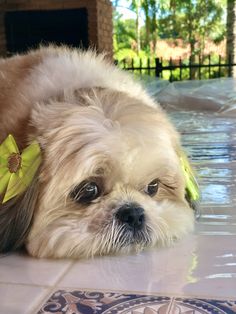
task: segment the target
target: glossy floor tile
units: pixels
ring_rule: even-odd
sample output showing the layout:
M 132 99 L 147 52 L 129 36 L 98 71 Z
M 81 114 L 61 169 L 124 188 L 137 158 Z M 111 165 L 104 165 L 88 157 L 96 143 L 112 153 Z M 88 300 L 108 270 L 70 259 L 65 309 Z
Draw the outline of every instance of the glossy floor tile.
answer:
M 35 306 L 42 301 L 45 296 L 47 290 L 42 287 L 38 287 L 23 285 L 1 284 L 0 282 L 0 314 L 25 314 L 36 313 L 36 309 Z
M 4 258 L 0 258 L 0 283 L 24 284 L 33 285 L 50 286 L 54 285 L 57 281 L 64 273 L 70 266 L 72 262 L 68 260 L 59 260 L 55 263 L 53 260 L 35 259 L 30 257 L 22 253 L 16 254 L 11 254 Z
M 70 287 L 84 289 L 94 289 L 116 291 L 126 291 L 165 294 L 170 294 L 180 296 L 195 296 L 211 298 L 222 298 L 226 297 L 234 298 L 236 289 L 236 266 L 235 261 L 236 253 L 236 249 L 233 242 L 229 242 L 227 236 L 220 236 L 220 241 L 216 241 L 215 237 L 196 236 L 196 235 L 184 240 L 172 248 L 157 250 L 156 249 L 148 250 L 137 255 L 133 255 L 118 257 L 103 257 L 92 260 L 76 262 L 69 271 L 62 279 L 59 284 L 62 287 Z
M 170 117 L 182 134 L 184 147 L 191 157 L 199 175 L 199 181 L 202 193 L 202 200 L 200 208 L 201 215 L 196 222 L 195 232 L 184 239 L 171 248 L 163 249 L 150 249 L 138 254 L 131 254 L 127 256 L 113 256 L 99 257 L 89 260 L 74 261 L 64 260 L 57 261 L 37 260 L 17 253 L 0 258 L 0 314 L 17 313 L 82 313 L 103 313 L 106 309 L 108 313 L 156 314 L 173 313 L 236 313 L 236 186 L 236 116 L 225 117 L 211 112 L 172 111 Z M 135 309 L 130 307 L 137 305 L 138 299 L 142 300 Z M 122 300 L 122 307 L 117 300 Z M 110 307 L 115 307 L 112 313 Z

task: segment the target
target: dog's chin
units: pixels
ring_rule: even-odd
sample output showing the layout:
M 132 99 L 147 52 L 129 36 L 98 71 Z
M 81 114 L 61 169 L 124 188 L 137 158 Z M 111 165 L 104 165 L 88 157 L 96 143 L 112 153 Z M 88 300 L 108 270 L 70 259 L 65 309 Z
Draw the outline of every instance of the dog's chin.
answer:
M 31 232 L 27 244 L 27 249 L 30 255 L 37 257 L 62 258 L 88 258 L 100 255 L 110 255 L 125 254 L 133 252 L 139 252 L 149 247 L 166 247 L 171 246 L 174 242 L 193 230 L 194 220 L 194 216 L 193 212 L 187 205 L 183 204 L 180 206 L 170 202 L 163 202 L 161 210 L 156 211 L 152 209 L 151 211 L 146 210 L 146 220 L 143 226 L 137 230 L 129 227 L 125 224 L 121 224 L 114 218 L 104 221 L 100 227 L 95 230 L 90 230 L 89 223 L 86 219 L 79 221 L 75 219 L 62 218 L 48 225 L 46 229 L 38 228 L 40 229 L 38 233 Z
M 53 231 L 47 241 L 45 237 L 34 239 L 27 244 L 28 251 L 32 256 L 39 257 L 59 258 L 63 257 L 76 258 L 90 258 L 96 256 L 125 254 L 133 252 L 139 252 L 148 247 L 155 245 L 152 238 L 151 231 L 146 226 L 141 230 L 131 230 L 123 226 L 119 226 L 115 227 L 116 222 L 110 226 L 105 228 L 105 230 L 99 234 L 87 235 L 87 238 L 84 237 L 84 242 L 76 241 L 75 237 L 71 234 L 70 239 L 68 236 L 68 230 L 61 236 L 56 239 L 56 233 L 60 233 L 59 229 Z M 42 240 L 44 245 L 40 245 L 43 243 L 38 243 Z M 53 238 L 55 242 L 53 244 Z M 78 239 L 79 235 L 77 235 Z
M 146 247 L 150 247 L 153 241 L 152 238 L 151 230 L 148 226 L 144 226 L 140 229 L 131 228 L 126 225 L 120 225 L 115 222 L 109 227 L 109 231 L 105 230 L 104 234 L 106 239 L 105 243 L 103 243 L 103 248 L 102 250 L 104 255 L 111 254 L 116 254 L 125 253 L 133 251 L 142 251 Z

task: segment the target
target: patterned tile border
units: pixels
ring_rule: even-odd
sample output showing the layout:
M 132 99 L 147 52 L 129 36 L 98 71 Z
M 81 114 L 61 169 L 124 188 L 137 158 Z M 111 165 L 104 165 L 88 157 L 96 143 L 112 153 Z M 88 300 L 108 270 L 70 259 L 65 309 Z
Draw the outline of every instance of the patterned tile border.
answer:
M 42 307 L 38 314 L 48 314 L 52 313 L 59 314 L 135 314 L 231 314 L 236 313 L 236 300 L 232 301 L 212 300 L 193 298 L 186 298 L 144 295 L 115 293 L 103 292 L 73 291 L 59 290 L 54 293 L 47 302 Z

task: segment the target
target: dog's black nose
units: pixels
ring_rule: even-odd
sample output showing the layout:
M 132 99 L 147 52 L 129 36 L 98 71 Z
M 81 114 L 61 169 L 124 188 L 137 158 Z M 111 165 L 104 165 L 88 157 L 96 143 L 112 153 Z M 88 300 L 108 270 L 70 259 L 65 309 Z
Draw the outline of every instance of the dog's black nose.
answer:
M 144 209 L 136 204 L 134 203 L 130 203 L 132 204 L 126 204 L 119 208 L 119 209 L 116 214 L 116 218 L 121 222 L 125 224 L 133 229 L 141 229 L 143 226 L 145 220 Z

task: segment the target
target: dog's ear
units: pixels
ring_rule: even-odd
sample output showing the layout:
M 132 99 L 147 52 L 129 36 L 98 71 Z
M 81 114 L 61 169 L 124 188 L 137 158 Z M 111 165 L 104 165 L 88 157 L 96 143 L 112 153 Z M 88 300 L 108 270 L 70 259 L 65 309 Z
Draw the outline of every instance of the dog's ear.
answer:
M 1 205 L 0 203 L 0 252 L 7 252 L 19 248 L 23 245 L 26 238 L 28 234 L 32 221 L 34 211 L 35 207 L 38 197 L 38 181 L 36 176 L 27 190 L 24 194 L 16 197 Z

